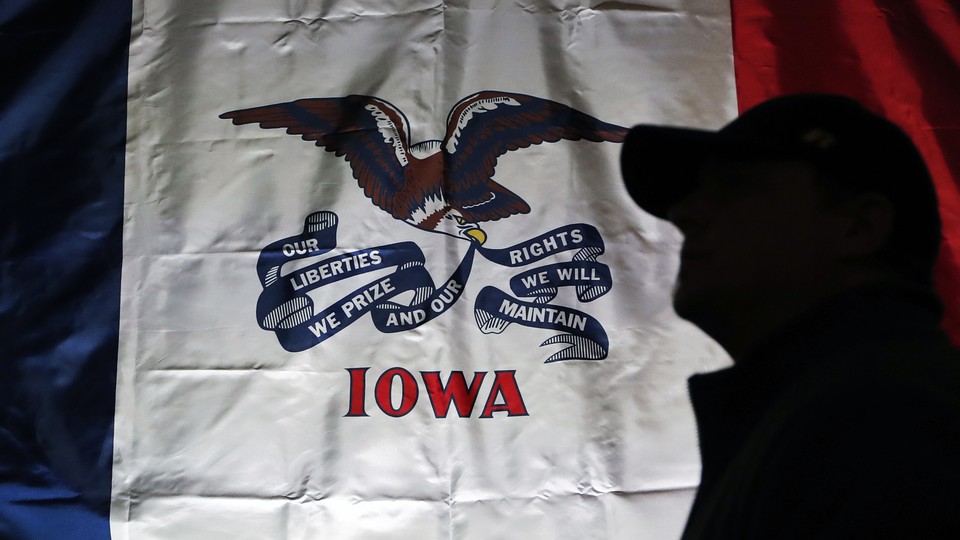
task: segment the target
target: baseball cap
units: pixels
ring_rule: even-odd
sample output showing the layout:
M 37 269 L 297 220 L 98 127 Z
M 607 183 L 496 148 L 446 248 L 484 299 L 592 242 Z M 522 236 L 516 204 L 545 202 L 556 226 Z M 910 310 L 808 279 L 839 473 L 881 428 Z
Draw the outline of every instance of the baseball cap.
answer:
M 621 170 L 628 192 L 638 205 L 652 215 L 668 220 L 669 208 L 696 189 L 700 169 L 712 158 L 753 160 L 798 160 L 811 164 L 828 185 L 855 193 L 873 192 L 888 198 L 896 212 L 888 251 L 894 258 L 920 264 L 928 275 L 941 241 L 941 226 L 936 195 L 930 174 L 917 148 L 903 130 L 888 120 L 871 112 L 854 100 L 843 96 L 824 94 L 799 94 L 773 98 L 750 109 L 718 131 L 651 125 L 638 125 L 631 129 L 622 147 Z

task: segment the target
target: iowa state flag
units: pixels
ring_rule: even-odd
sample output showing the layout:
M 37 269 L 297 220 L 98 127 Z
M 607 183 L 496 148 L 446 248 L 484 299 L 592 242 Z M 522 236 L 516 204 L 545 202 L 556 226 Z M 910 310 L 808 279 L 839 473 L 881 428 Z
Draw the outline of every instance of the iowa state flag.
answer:
M 641 122 L 717 128 L 760 100 L 782 93 L 822 91 L 850 94 L 902 125 L 916 139 L 938 183 L 946 237 L 936 277 L 947 306 L 947 331 L 960 338 L 960 194 L 960 104 L 960 11 L 946 1 L 659 0 L 655 2 L 199 2 L 98 0 L 84 3 L 9 2 L 0 7 L 3 76 L 0 122 L 3 233 L 0 275 L 0 539 L 294 539 L 669 538 L 679 536 L 699 477 L 699 459 L 684 379 L 728 362 L 721 349 L 672 313 L 670 298 L 681 238 L 673 227 L 638 210 L 627 197 L 616 166 L 624 129 Z

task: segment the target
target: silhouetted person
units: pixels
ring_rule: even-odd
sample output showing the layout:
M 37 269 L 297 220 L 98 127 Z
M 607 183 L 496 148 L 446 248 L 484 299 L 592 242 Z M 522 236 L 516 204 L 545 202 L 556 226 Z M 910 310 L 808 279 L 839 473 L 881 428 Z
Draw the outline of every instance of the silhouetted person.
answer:
M 674 305 L 678 314 L 710 334 L 734 358 L 734 366 L 689 378 L 689 388 L 698 426 L 702 463 L 701 481 L 683 539 L 960 538 L 960 357 L 939 327 L 941 308 L 930 278 L 941 237 L 937 200 L 927 167 L 909 138 L 897 127 L 845 97 L 819 95 L 779 97 L 751 109 L 718 132 L 651 126 L 635 126 L 624 145 L 621 165 L 628 191 L 643 210 L 674 223 L 684 235 Z

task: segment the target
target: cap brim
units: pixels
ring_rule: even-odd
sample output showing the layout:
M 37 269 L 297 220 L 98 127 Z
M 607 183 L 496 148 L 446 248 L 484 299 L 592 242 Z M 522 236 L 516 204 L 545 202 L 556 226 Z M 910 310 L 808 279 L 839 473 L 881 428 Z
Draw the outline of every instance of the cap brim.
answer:
M 634 201 L 645 211 L 662 219 L 666 219 L 670 207 L 695 189 L 700 169 L 710 157 L 720 151 L 725 144 L 717 132 L 693 129 L 650 125 L 638 125 L 631 129 L 624 142 L 621 155 L 621 171 L 628 192 Z

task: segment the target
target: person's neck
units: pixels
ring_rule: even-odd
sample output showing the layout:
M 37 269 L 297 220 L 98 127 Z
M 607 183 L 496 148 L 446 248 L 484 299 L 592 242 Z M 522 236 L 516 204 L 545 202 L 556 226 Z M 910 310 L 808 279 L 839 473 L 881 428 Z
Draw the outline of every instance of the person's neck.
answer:
M 888 284 L 893 285 L 898 281 L 885 273 L 863 273 L 849 275 L 828 281 L 822 282 L 820 286 L 794 289 L 779 298 L 769 298 L 765 301 L 742 311 L 730 319 L 731 324 L 725 328 L 717 328 L 714 335 L 708 332 L 731 356 L 735 363 L 749 357 L 754 350 L 797 320 L 803 317 L 825 301 L 849 291 Z

